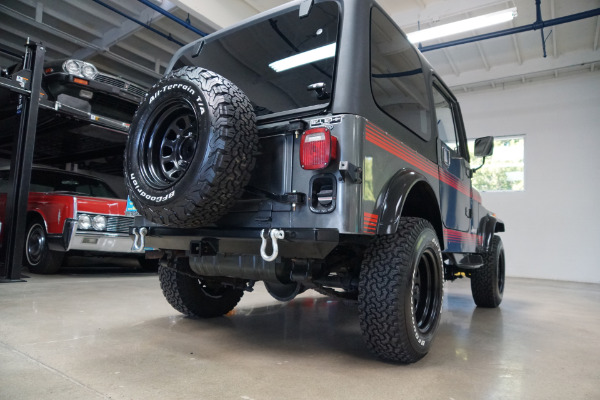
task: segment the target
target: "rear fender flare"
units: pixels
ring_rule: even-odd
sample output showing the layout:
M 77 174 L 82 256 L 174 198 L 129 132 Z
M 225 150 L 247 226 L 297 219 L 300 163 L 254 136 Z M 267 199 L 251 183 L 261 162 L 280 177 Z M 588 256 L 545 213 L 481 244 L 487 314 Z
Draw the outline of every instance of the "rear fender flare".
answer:
M 376 201 L 374 213 L 379 216 L 379 221 L 377 234 L 391 234 L 397 231 L 402 216 L 420 217 L 429 220 L 436 230 L 441 243 L 443 243 L 442 227 L 438 201 L 434 191 L 425 177 L 419 173 L 414 171 L 405 169 L 398 172 L 389 179 L 382 189 Z M 416 212 L 413 210 L 408 215 L 405 209 L 407 201 L 415 190 L 424 191 L 426 195 L 423 199 L 423 212 Z

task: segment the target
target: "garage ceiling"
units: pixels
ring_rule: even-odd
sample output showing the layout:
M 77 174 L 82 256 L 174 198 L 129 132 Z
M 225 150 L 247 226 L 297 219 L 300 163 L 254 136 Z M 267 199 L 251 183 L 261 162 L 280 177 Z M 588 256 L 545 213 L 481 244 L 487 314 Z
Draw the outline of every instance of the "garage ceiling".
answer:
M 28 37 L 45 45 L 47 60 L 72 57 L 92 62 L 101 70 L 149 87 L 161 77 L 172 55 L 184 44 L 197 39 L 199 35 L 166 17 L 137 0 L 1 0 L 0 5 L 0 47 L 21 55 Z M 543 57 L 542 40 L 539 30 L 424 52 L 426 57 L 451 88 L 461 91 L 485 90 L 571 74 L 597 74 L 600 69 L 600 17 L 597 16 L 544 29 L 548 57 Z M 512 21 L 483 30 L 443 39 L 445 41 L 532 24 L 536 18 L 535 0 L 380 0 L 380 4 L 407 33 L 426 28 L 513 7 L 518 8 L 518 17 Z M 117 175 L 122 174 L 121 161 L 125 137 L 121 135 L 96 134 L 88 128 L 77 136 L 79 146 L 67 132 L 77 132 L 78 127 L 64 127 L 59 134 L 49 131 L 45 141 L 44 131 L 38 130 L 35 161 L 61 167 L 68 163 L 77 163 L 84 168 Z M 208 33 L 284 3 L 280 0 L 150 0 L 153 4 L 190 23 L 195 28 Z M 542 19 L 548 20 L 600 8 L 600 0 L 541 0 Z M 11 143 L 3 143 L 0 147 L 0 163 L 5 163 L 11 152 Z M 0 67 L 15 64 L 15 59 L 0 54 Z M 143 27 L 126 16 L 148 25 L 152 30 Z M 61 152 L 57 146 L 68 148 L 68 152 Z M 443 42 L 439 40 L 423 44 L 428 45 Z
M 105 4 L 146 24 L 172 38 L 172 42 L 92 0 L 3 0 L 0 6 L 0 46 L 21 54 L 27 37 L 46 45 L 48 59 L 73 57 L 91 61 L 103 70 L 149 86 L 161 76 L 172 55 L 181 46 L 176 42 L 185 43 L 198 38 L 197 34 L 185 28 L 136 0 L 102 0 Z M 426 56 L 451 87 L 463 90 L 473 90 L 573 73 L 594 72 L 600 59 L 599 40 L 600 32 L 600 17 L 594 17 L 545 29 L 547 57 L 543 57 L 542 42 L 539 30 L 426 52 Z M 486 0 L 381 0 L 380 3 L 402 28 L 408 32 L 492 12 L 517 6 L 519 16 L 513 21 L 475 32 L 436 41 L 449 40 L 533 23 L 536 19 L 535 0 L 512 0 L 508 1 Z M 152 0 L 153 3 L 207 33 L 283 3 L 281 0 L 207 0 L 200 2 L 193 0 Z M 541 0 L 542 19 L 547 20 L 599 8 L 600 0 Z M 0 65 L 8 65 L 14 61 L 1 56 Z

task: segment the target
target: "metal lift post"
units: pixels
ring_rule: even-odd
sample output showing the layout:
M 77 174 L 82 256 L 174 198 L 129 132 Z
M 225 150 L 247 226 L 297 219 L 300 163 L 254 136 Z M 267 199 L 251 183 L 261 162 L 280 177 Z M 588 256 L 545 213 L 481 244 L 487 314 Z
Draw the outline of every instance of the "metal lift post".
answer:
M 0 274 L 0 282 L 24 282 L 21 278 L 21 272 L 25 242 L 25 229 L 27 214 L 27 207 L 33 159 L 35 139 L 39 105 L 39 99 L 45 50 L 43 45 L 27 41 L 26 47 L 23 72 L 24 90 L 14 90 L 21 94 L 22 105 L 19 129 L 13 141 L 13 150 L 11 159 L 9 181 L 9 190 L 7 195 L 5 228 L 3 229 L 4 237 L 4 267 Z

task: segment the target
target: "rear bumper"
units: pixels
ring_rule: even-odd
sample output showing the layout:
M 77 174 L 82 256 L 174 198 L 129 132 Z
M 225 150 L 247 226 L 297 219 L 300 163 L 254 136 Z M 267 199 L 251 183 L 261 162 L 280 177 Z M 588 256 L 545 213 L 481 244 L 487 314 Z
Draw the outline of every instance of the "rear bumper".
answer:
M 260 254 L 261 240 L 261 229 L 178 229 L 155 226 L 145 226 L 148 230 L 145 240 L 145 247 L 167 250 L 182 250 L 194 255 L 235 254 Z M 320 259 L 324 258 L 339 244 L 340 236 L 337 229 L 284 229 L 285 238 L 278 242 L 280 256 L 288 258 L 305 258 Z M 143 226 L 137 226 L 138 230 Z

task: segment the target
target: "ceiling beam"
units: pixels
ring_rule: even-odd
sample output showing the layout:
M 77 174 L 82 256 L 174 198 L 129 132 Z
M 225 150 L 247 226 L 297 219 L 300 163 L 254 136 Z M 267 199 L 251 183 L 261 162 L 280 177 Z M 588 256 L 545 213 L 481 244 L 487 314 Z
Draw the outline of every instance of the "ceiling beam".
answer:
M 598 61 L 598 57 L 597 53 L 590 50 L 581 50 L 567 53 L 569 57 L 565 56 L 558 58 L 537 58 L 525 61 L 521 65 L 509 64 L 499 65 L 488 71 L 482 69 L 462 72 L 460 76 L 447 75 L 443 77 L 448 86 L 452 87 L 463 86 L 469 86 L 483 82 L 489 82 L 493 80 L 497 83 L 502 80 L 534 74 L 537 72 L 560 70 L 573 67 L 584 64 L 587 65 Z
M 478 51 L 483 63 L 486 70 L 488 71 L 490 70 L 490 66 L 488 62 L 487 58 L 483 50 L 483 48 L 480 42 L 475 42 Z M 467 16 L 467 17 L 471 18 L 472 14 L 468 11 Z M 474 33 L 479 34 L 479 30 L 475 30 Z
M 593 49 L 594 51 L 598 50 L 598 48 L 600 37 L 600 16 L 598 16 L 597 19 L 595 36 L 594 40 Z
M 94 44 L 83 40 L 43 23 L 36 22 L 35 19 L 15 11 L 1 4 L 0 5 L 0 13 L 4 13 L 25 24 L 56 36 L 66 41 L 77 45 L 83 48 L 91 48 L 111 59 L 127 66 L 135 69 L 151 77 L 159 77 L 160 75 L 155 73 L 153 69 L 150 69 L 140 65 L 132 63 L 131 61 L 125 58 L 99 47 Z M 55 49 L 56 48 L 53 44 L 46 43 L 47 48 Z
M 552 29 L 551 34 L 552 32 L 553 53 L 554 58 L 558 58 L 557 45 L 558 37 L 557 39 L 558 30 L 558 26 L 554 26 Z M 556 18 L 555 13 L 555 2 L 556 1 L 552 0 L 550 1 L 551 15 L 551 19 L 555 19 Z
M 514 49 L 516 54 L 518 65 L 522 65 L 523 62 L 520 49 L 517 38 L 517 34 L 512 34 L 514 35 L 511 35 L 512 40 Z M 516 27 L 515 26 L 515 22 L 513 18 L 510 23 L 512 28 Z M 514 1 L 512 1 L 512 6 L 516 8 L 516 5 Z M 510 8 L 510 3 L 507 3 L 507 8 Z
M 104 9 L 95 5 L 90 1 L 72 0 L 60 0 L 65 3 L 66 3 L 70 6 L 80 10 L 87 14 L 90 14 L 99 19 L 102 20 L 104 25 L 109 26 L 117 27 L 121 25 L 121 21 L 117 18 L 115 18 L 114 13 L 106 9 Z
M 160 62 L 160 60 L 141 50 L 135 46 L 132 46 L 127 44 L 123 42 L 116 44 L 117 48 L 118 47 L 137 56 L 146 60 L 155 65 L 155 73 L 156 71 L 156 65 L 157 61 Z M 166 63 L 162 63 L 158 65 L 160 65 L 166 68 L 167 64 Z
M 479 53 L 484 65 L 485 69 L 488 71 L 490 70 L 490 66 L 488 61 L 481 44 L 480 42 L 476 42 L 476 45 Z
M 43 14 L 46 14 L 52 17 L 65 22 L 81 30 L 89 33 L 96 37 L 102 37 L 102 32 L 92 28 L 88 25 L 84 24 L 73 18 L 68 17 L 65 13 L 66 12 L 53 9 L 46 6 L 41 2 L 33 0 L 19 0 L 19 2 L 27 5 L 31 7 L 36 9 L 36 13 L 35 20 L 40 23 L 43 23 Z M 48 3 L 51 4 L 58 4 L 56 3 Z
M 138 31 L 142 29 L 140 25 L 130 20 L 125 20 L 119 27 L 108 30 L 100 39 L 95 40 L 91 43 L 95 46 L 92 48 L 83 48 L 74 53 L 72 57 L 84 60 L 91 57 L 101 51 L 106 51 L 112 46 Z M 147 7 L 136 19 L 143 21 L 153 20 L 163 18 L 163 15 Z M 164 10 L 169 11 L 173 10 L 176 6 L 168 0 L 164 0 L 161 5 Z
M 194 16 L 204 23 L 216 30 L 222 28 L 230 26 L 244 19 L 248 18 L 257 14 L 257 10 L 252 6 L 243 0 L 206 0 L 199 2 L 196 0 L 172 0 L 178 7 Z
M 455 75 L 458 76 L 460 75 L 460 72 L 457 67 L 455 62 L 452 58 L 448 49 L 444 48 L 445 49 L 442 49 L 445 56 L 448 61 L 449 64 Z

